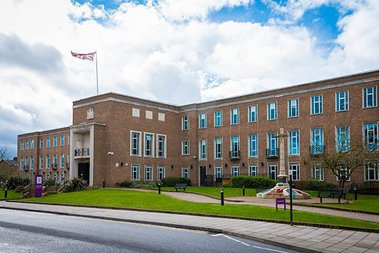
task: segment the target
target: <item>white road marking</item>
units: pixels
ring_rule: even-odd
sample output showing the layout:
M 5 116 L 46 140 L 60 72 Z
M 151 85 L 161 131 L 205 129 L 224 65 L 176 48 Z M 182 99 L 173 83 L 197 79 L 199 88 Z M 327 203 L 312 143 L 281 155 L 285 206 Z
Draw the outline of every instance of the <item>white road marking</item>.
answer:
M 253 246 L 251 247 L 256 248 L 270 251 L 274 252 L 283 253 L 287 253 L 289 252 L 277 250 L 273 249 L 267 248 L 257 246 Z

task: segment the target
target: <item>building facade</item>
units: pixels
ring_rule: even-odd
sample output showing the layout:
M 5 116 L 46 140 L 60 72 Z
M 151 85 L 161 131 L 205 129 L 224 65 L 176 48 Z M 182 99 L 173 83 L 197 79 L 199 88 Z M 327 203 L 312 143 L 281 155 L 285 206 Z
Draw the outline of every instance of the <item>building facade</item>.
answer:
M 276 179 L 279 169 L 278 133 L 281 127 L 287 135 L 285 143 L 285 162 L 287 171 L 291 170 L 295 181 L 312 178 L 337 184 L 337 178 L 312 160 L 312 156 L 324 152 L 325 146 L 338 150 L 348 151 L 352 143 L 363 143 L 371 148 L 376 148 L 378 141 L 378 123 L 379 119 L 378 96 L 379 70 L 251 94 L 242 96 L 180 106 L 171 105 L 113 93 L 102 94 L 73 102 L 73 123 L 70 127 L 40 132 L 18 135 L 18 151 L 20 173 L 30 176 L 37 173 L 63 181 L 80 175 L 92 185 L 101 185 L 104 180 L 108 186 L 123 181 L 159 181 L 165 177 L 172 176 L 189 177 L 194 185 L 213 185 L 222 179 L 226 179 L 236 175 L 262 175 Z M 371 182 L 379 186 L 379 172 L 376 160 L 352 175 L 349 183 Z

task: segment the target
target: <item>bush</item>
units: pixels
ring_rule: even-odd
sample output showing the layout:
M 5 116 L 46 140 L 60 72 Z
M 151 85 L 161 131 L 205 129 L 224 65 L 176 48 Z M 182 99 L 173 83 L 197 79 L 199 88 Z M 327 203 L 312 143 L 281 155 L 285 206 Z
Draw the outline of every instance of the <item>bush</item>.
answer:
M 320 181 L 313 179 L 309 179 L 302 181 L 298 181 L 294 182 L 294 186 L 299 189 L 302 190 L 313 190 L 317 191 L 322 190 L 329 190 L 337 188 L 337 186 L 331 183 Z
M 154 182 L 146 182 L 134 181 L 131 183 L 131 187 L 134 188 L 150 189 L 154 189 L 155 186 L 156 188 L 156 183 Z
M 132 182 L 130 181 L 123 181 L 119 183 L 116 183 L 116 185 L 120 187 L 124 187 L 128 188 L 132 187 Z
M 65 189 L 66 192 L 70 192 L 84 190 L 86 187 L 87 186 L 83 179 L 79 178 L 74 178 L 73 180 L 67 181 Z
M 232 177 L 232 187 L 241 188 L 244 186 L 247 188 L 271 188 L 275 186 L 276 185 L 276 181 L 272 179 L 267 177 L 257 176 L 234 176 L 236 177 Z
M 26 178 L 22 178 L 18 176 L 13 176 L 15 177 L 10 177 L 8 181 L 8 189 L 12 190 L 18 187 L 19 186 L 26 186 L 30 184 L 30 179 Z
M 43 186 L 55 186 L 56 184 L 55 180 L 53 179 L 46 179 L 43 184 Z
M 175 177 L 167 177 L 163 179 L 162 178 L 162 182 L 163 186 L 169 187 L 173 187 L 177 184 L 187 184 L 188 187 L 191 183 L 190 179 L 189 178 Z

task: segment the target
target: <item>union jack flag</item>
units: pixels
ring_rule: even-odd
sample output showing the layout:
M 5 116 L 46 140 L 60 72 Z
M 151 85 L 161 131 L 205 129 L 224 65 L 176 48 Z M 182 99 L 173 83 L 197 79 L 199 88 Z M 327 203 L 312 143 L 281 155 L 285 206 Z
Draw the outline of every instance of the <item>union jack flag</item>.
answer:
M 83 60 L 88 60 L 93 61 L 94 59 L 94 55 L 97 53 L 95 52 L 83 54 L 77 53 L 71 51 L 72 56 Z

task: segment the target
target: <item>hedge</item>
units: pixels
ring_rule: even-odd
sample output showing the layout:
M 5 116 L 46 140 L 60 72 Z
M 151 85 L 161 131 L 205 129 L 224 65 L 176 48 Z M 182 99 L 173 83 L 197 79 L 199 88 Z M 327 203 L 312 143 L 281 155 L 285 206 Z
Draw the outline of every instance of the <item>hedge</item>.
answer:
M 275 186 L 277 182 L 274 180 L 270 178 L 261 176 L 234 176 L 236 177 L 232 177 L 232 187 L 241 188 L 244 186 L 247 188 L 271 188 Z
M 172 187 L 173 187 L 177 184 L 187 184 L 188 187 L 191 183 L 190 179 L 189 178 L 175 177 L 167 177 L 163 179 L 162 178 L 162 182 L 163 186 Z

